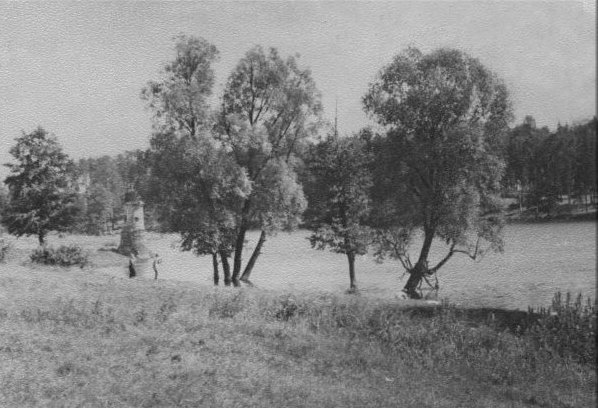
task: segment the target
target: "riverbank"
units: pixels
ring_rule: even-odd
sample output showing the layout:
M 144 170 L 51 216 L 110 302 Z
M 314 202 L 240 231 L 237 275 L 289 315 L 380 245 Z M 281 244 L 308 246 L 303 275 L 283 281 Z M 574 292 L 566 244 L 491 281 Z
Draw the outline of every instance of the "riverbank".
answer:
M 450 308 L 422 308 L 413 303 L 374 300 L 366 297 L 309 293 L 295 294 L 254 289 L 217 288 L 185 282 L 119 278 L 89 269 L 44 267 L 13 260 L 0 266 L 0 406 L 34 407 L 38 406 L 195 407 L 373 407 L 390 406 L 413 407 L 522 407 L 526 406 L 577 407 L 595 406 L 595 368 L 538 349 L 534 343 L 492 320 L 508 323 L 513 316 L 484 313 L 463 313 Z M 106 265 L 118 260 L 105 260 Z
M 509 211 L 504 215 L 508 223 L 535 223 L 558 222 L 597 221 L 597 207 L 595 203 L 587 206 L 579 204 L 575 205 L 567 204 L 561 204 L 554 209 L 550 214 L 544 213 L 538 213 L 533 209 L 526 209 L 522 211 Z

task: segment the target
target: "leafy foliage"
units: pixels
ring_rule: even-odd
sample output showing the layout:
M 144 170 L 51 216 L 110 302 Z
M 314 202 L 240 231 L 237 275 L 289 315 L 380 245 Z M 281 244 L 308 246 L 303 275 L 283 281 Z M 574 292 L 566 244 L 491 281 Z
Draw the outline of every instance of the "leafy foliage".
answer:
M 176 56 L 174 60 L 164 66 L 162 81 L 150 81 L 142 91 L 142 98 L 148 102 L 148 106 L 154 113 L 154 118 L 158 129 L 184 132 L 190 136 L 195 137 L 200 128 L 208 122 L 208 98 L 211 94 L 214 81 L 214 73 L 212 65 L 218 58 L 219 53 L 216 47 L 202 38 L 180 35 L 174 38 Z
M 200 255 L 219 253 L 231 254 L 236 224 L 236 215 L 240 210 L 243 199 L 252 191 L 243 168 L 238 167 L 226 152 L 212 145 L 206 140 L 195 141 L 188 139 L 180 140 L 179 151 L 184 154 L 179 158 L 177 176 L 170 180 L 170 191 L 174 193 L 168 207 L 172 227 L 182 235 L 182 249 L 193 250 Z
M 56 139 L 48 134 L 43 128 L 39 128 L 29 134 L 23 134 L 17 141 L 16 145 L 11 148 L 10 153 L 16 160 L 17 164 L 7 164 L 11 172 L 5 181 L 10 191 L 10 200 L 2 218 L 3 224 L 7 226 L 9 233 L 19 236 L 26 235 L 37 235 L 40 243 L 44 243 L 44 238 L 49 231 L 66 231 L 73 223 L 78 210 L 76 206 L 77 195 L 74 188 L 71 175 L 73 163 L 63 151 Z

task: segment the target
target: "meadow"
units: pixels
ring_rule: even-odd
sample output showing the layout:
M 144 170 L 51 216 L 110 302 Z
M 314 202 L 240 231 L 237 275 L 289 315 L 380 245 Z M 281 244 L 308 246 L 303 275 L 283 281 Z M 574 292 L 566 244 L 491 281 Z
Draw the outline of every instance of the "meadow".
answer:
M 31 264 L 26 240 L 16 242 L 0 269 L 0 406 L 7 407 L 338 407 L 527 407 L 587 407 L 596 405 L 595 347 L 589 361 L 542 343 L 543 337 L 523 330 L 528 317 L 525 312 L 484 309 L 462 309 L 444 305 L 435 308 L 417 302 L 317 292 L 303 294 L 255 288 L 227 288 L 170 280 L 128 279 L 102 272 L 109 268 L 120 269 L 127 259 L 106 249 L 106 237 L 66 237 L 83 244 L 90 252 L 91 266 L 63 268 Z

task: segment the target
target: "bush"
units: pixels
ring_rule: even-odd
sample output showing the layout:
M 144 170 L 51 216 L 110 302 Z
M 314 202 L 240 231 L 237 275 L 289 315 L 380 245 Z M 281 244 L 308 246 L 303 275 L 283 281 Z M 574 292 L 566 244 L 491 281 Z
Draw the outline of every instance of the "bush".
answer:
M 30 257 L 33 262 L 39 263 L 47 265 L 68 266 L 79 265 L 80 267 L 84 267 L 89 263 L 88 258 L 88 253 L 81 248 L 80 246 L 72 244 L 73 245 L 62 245 L 56 249 L 55 248 L 46 246 L 35 249 Z
M 231 295 L 222 293 L 215 296 L 212 304 L 209 309 L 208 313 L 210 317 L 215 317 L 223 319 L 233 318 L 244 309 L 246 305 L 244 293 L 239 291 L 230 296 Z
M 583 364 L 596 364 L 596 320 L 597 314 L 596 305 L 588 298 L 585 304 L 582 300 L 583 295 L 579 294 L 574 303 L 569 292 L 564 299 L 559 291 L 554 296 L 551 307 L 547 309 L 543 308 L 536 311 L 530 308 L 530 315 L 535 313 L 537 317 L 526 327 L 522 328 L 523 333 L 532 339 L 538 347 L 561 356 L 571 358 Z
M 12 246 L 11 244 L 6 242 L 3 238 L 0 238 L 0 262 L 4 262 L 8 253 Z

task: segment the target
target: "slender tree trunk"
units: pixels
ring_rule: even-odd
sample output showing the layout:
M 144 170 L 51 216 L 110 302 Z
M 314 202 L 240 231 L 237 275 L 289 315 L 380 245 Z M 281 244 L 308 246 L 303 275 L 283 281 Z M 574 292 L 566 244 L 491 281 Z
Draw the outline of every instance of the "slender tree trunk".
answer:
M 422 280 L 427 270 L 427 260 L 435 232 L 434 229 L 425 229 L 424 235 L 424 241 L 419 258 L 415 266 L 409 271 L 410 275 L 407 282 L 402 290 L 411 298 L 414 299 L 419 299 L 422 297 L 417 292 L 417 288 Z
M 353 252 L 349 252 L 346 254 L 348 259 L 349 267 L 350 288 L 348 292 L 353 293 L 357 292 L 357 284 L 355 274 L 355 253 Z
M 212 253 L 213 267 L 213 281 L 215 286 L 218 286 L 219 282 L 219 268 L 218 257 L 217 253 Z
M 589 211 L 588 208 L 588 199 L 587 194 L 584 193 L 584 198 L 585 212 L 587 213 Z
M 253 252 L 247 264 L 241 277 L 242 281 L 250 283 L 249 280 L 252 271 L 256 261 L 261 252 L 261 249 L 266 239 L 266 232 L 262 229 L 259 239 Z
M 225 286 L 230 286 L 231 284 L 231 279 L 230 266 L 228 260 L 228 255 L 224 251 L 220 251 L 220 255 L 222 264 L 224 278 L 224 282 Z
M 239 276 L 241 272 L 242 262 L 242 254 L 247 228 L 244 222 L 243 222 L 237 235 L 235 245 L 235 249 L 233 269 L 232 278 L 232 282 L 234 286 L 239 286 Z

